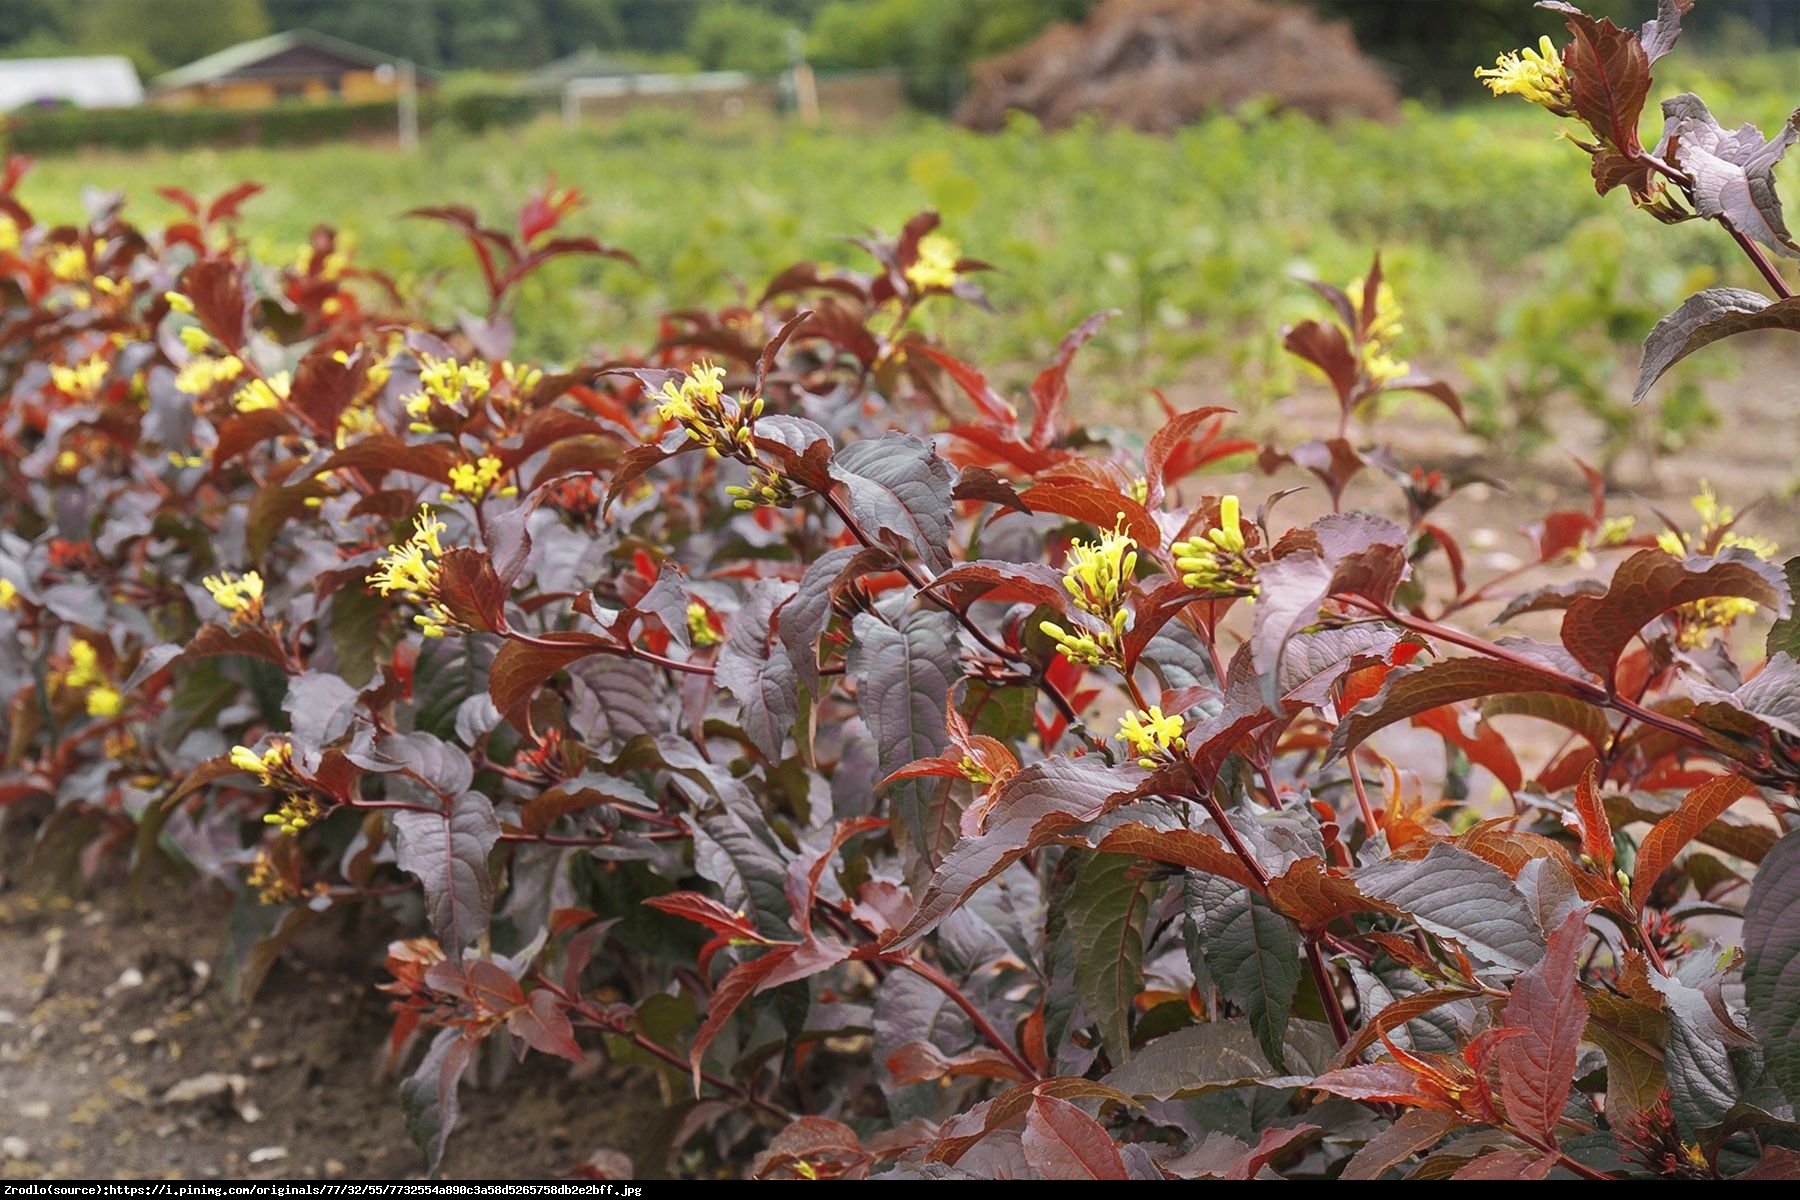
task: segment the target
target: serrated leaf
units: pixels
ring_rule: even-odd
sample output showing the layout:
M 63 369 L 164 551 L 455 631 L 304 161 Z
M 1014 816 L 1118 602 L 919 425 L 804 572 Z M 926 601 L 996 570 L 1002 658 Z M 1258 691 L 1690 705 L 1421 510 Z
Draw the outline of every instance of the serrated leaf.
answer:
M 1555 1145 L 1557 1128 L 1574 1081 L 1580 1044 L 1589 1016 L 1578 985 L 1579 967 L 1578 953 L 1587 935 L 1585 906 L 1570 912 L 1550 935 L 1542 958 L 1517 976 L 1502 1012 L 1502 1028 L 1524 1031 L 1499 1041 L 1493 1051 L 1500 1082 L 1499 1094 L 1511 1126 L 1534 1135 L 1540 1143 Z
M 716 663 L 715 683 L 730 692 L 741 706 L 739 721 L 752 743 L 771 761 L 779 761 L 787 737 L 798 719 L 800 712 L 797 673 L 786 648 L 777 638 L 777 616 L 793 594 L 793 584 L 765 579 L 752 586 L 742 607 L 730 617 L 727 636 Z
M 1431 1146 L 1461 1123 L 1451 1114 L 1425 1109 L 1413 1109 L 1404 1113 L 1389 1127 L 1369 1140 L 1352 1158 L 1338 1178 L 1342 1180 L 1375 1181 L 1387 1171 L 1415 1153 Z
M 1457 941 L 1479 959 L 1520 972 L 1540 960 L 1544 949 L 1544 936 L 1527 904 L 1503 870 L 1467 851 L 1440 842 L 1420 860 L 1390 859 L 1359 871 L 1354 880 L 1363 892 L 1412 916 L 1428 932 Z
M 1021 1146 L 1027 1162 L 1046 1180 L 1123 1180 L 1128 1178 L 1124 1162 L 1110 1134 L 1091 1117 L 1069 1101 L 1038 1094 L 1027 1111 Z
M 878 769 L 887 775 L 915 761 L 941 754 L 950 743 L 945 713 L 951 691 L 961 675 L 954 618 L 939 610 L 921 610 L 907 614 L 896 629 L 870 614 L 858 614 L 852 623 L 853 643 L 847 658 L 847 673 L 857 683 L 859 712 L 875 739 Z M 926 844 L 929 832 L 925 816 L 925 801 L 941 785 L 927 779 L 891 784 L 889 792 L 892 809 L 905 822 L 917 845 Z
M 918 906 L 906 927 L 897 934 L 892 945 L 905 946 L 936 926 L 961 901 L 1022 856 L 1057 833 L 1068 830 L 1138 796 L 1151 776 L 1138 767 L 1110 767 L 1097 757 L 1055 758 L 1027 766 L 998 786 L 986 829 L 958 840 L 918 895 Z
M 837 453 L 830 462 L 831 477 L 848 491 L 850 511 L 866 530 L 897 552 L 914 551 L 934 572 L 950 566 L 949 544 L 952 508 L 952 475 L 948 464 L 938 456 L 932 444 L 913 435 L 897 432 L 854 442 Z
M 1388 675 L 1377 695 L 1351 708 L 1334 732 L 1329 752 L 1333 758 L 1340 757 L 1382 728 L 1426 711 L 1466 700 L 1512 693 L 1546 693 L 1578 696 L 1573 680 L 1520 663 L 1483 658 L 1469 657 L 1446 659 L 1416 667 L 1397 668 Z
M 1312 1082 L 1311 1065 L 1328 1062 L 1336 1048 L 1328 1030 L 1313 1021 L 1292 1022 L 1284 1044 L 1284 1055 L 1301 1074 L 1283 1074 L 1269 1064 L 1247 1019 L 1233 1018 L 1183 1028 L 1147 1044 L 1128 1063 L 1109 1074 L 1104 1082 L 1117 1090 L 1144 1099 L 1164 1100 L 1191 1097 L 1223 1090 L 1254 1085 L 1281 1088 L 1304 1086 Z
M 793 597 L 780 609 L 777 621 L 778 632 L 800 683 L 815 697 L 821 696 L 818 648 L 820 639 L 831 619 L 833 600 L 842 588 L 863 574 L 892 562 L 892 556 L 886 551 L 853 546 L 833 548 L 810 563 Z
M 1719 220 L 1781 254 L 1800 258 L 1800 253 L 1785 225 L 1773 169 L 1800 134 L 1800 112 L 1790 117 L 1773 139 L 1767 139 L 1750 123 L 1730 132 L 1723 129 L 1698 97 L 1686 92 L 1662 102 L 1665 125 L 1663 143 L 1673 155 L 1674 163 L 1689 174 L 1694 208 L 1700 216 Z
M 1701 348 L 1736 334 L 1761 330 L 1783 330 L 1800 333 L 1800 298 L 1773 300 L 1757 292 L 1733 288 L 1713 288 L 1695 294 L 1657 322 L 1646 339 L 1643 358 L 1633 396 L 1633 404 L 1641 402 L 1653 386 L 1670 367 Z
M 1643 626 L 1669 609 L 1708 597 L 1735 597 L 1753 600 L 1783 616 L 1789 612 L 1791 603 L 1781 571 L 1748 550 L 1734 547 L 1713 556 L 1678 558 L 1659 549 L 1645 549 L 1620 563 L 1604 596 L 1580 596 L 1571 603 L 1562 623 L 1561 640 L 1571 655 L 1582 666 L 1610 684 L 1618 658 Z
M 1790 615 L 1776 620 L 1771 626 L 1766 642 L 1765 653 L 1769 656 L 1784 652 L 1800 660 L 1800 617 Z M 1800 593 L 1800 557 L 1793 557 L 1786 561 L 1783 571 L 1789 596 Z
M 1703 784 L 1691 791 L 1676 810 L 1653 826 L 1639 845 L 1630 895 L 1633 905 L 1642 906 L 1658 878 L 1673 862 L 1682 849 L 1735 802 L 1754 791 L 1754 787 L 1748 780 L 1726 774 Z M 1758 873 L 1759 879 L 1767 869 L 1766 865 Z
M 1216 987 L 1243 1010 L 1269 1063 L 1285 1071 L 1284 1042 L 1300 980 L 1300 945 L 1293 923 L 1248 889 L 1231 887 L 1216 880 L 1203 882 L 1199 892 L 1206 898 L 1202 953 Z
M 1663 1066 L 1663 1050 L 1668 1038 L 1668 1021 L 1661 1011 L 1629 997 L 1595 989 L 1586 993 L 1589 1009 L 1588 1038 L 1604 1052 L 1607 1063 L 1607 1107 L 1625 1119 L 1654 1109 L 1669 1084 Z
M 1800 1102 L 1800 832 L 1792 832 L 1783 837 L 1765 857 L 1751 886 L 1743 921 L 1745 999 L 1751 1026 L 1763 1044 L 1770 1072 L 1791 1102 Z
M 391 815 L 397 838 L 397 866 L 419 880 L 425 892 L 426 914 L 445 951 L 454 959 L 488 930 L 494 896 L 493 883 L 487 859 L 498 839 L 501 830 L 490 801 L 478 792 L 464 792 L 447 814 L 399 809 Z
M 531 735 L 529 707 L 532 696 L 556 672 L 584 658 L 602 652 L 610 643 L 596 635 L 579 631 L 550 631 L 529 643 L 510 639 L 504 641 L 489 666 L 488 688 L 491 699 L 502 714 L 519 732 Z
M 1569 695 L 1550 692 L 1520 692 L 1493 696 L 1482 703 L 1481 712 L 1485 719 L 1513 715 L 1529 716 L 1550 722 L 1580 736 L 1598 751 L 1604 749 L 1610 740 L 1612 729 L 1604 708 Z
M 401 1105 L 409 1134 L 425 1155 L 429 1177 L 436 1178 L 448 1139 L 459 1119 L 458 1086 L 479 1042 L 456 1028 L 444 1028 L 435 1036 L 418 1068 L 400 1087 Z
M 1076 989 L 1088 1017 L 1095 1023 L 1112 1062 L 1126 1062 L 1130 1053 L 1131 1014 L 1143 981 L 1144 925 L 1149 905 L 1147 883 L 1129 856 L 1102 853 L 1088 856 L 1082 864 L 1066 901 L 1067 928 L 1073 945 Z

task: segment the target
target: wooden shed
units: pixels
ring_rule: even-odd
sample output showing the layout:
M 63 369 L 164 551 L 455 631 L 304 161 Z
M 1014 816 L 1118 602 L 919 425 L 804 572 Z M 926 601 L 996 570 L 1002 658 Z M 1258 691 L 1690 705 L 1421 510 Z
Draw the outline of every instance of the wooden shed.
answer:
M 365 48 L 313 31 L 296 29 L 229 47 L 157 78 L 152 84 L 151 101 L 170 107 L 258 108 L 286 101 L 372 103 L 395 100 L 401 84 L 398 60 Z M 420 86 L 427 86 L 421 71 Z

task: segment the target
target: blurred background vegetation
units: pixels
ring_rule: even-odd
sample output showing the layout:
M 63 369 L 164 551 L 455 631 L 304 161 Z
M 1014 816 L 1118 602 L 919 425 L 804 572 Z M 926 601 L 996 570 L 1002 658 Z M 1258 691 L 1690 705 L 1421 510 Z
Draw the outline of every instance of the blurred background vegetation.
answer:
M 152 189 L 173 182 L 205 194 L 251 178 L 270 188 L 248 208 L 247 232 L 265 253 L 292 255 L 320 222 L 346 229 L 365 263 L 424 293 L 445 318 L 476 298 L 460 241 L 433 224 L 398 218 L 413 205 L 461 201 L 499 218 L 551 173 L 591 199 L 576 225 L 636 254 L 642 266 L 558 262 L 529 287 L 518 315 L 522 354 L 560 362 L 654 340 L 658 311 L 752 295 L 777 267 L 803 257 L 863 266 L 843 236 L 897 227 L 918 208 L 936 207 L 965 249 L 1004 267 L 985 279 L 997 312 L 955 316 L 951 342 L 1018 384 L 1088 312 L 1119 310 L 1082 365 L 1085 397 L 1125 421 L 1153 386 L 1268 413 L 1266 402 L 1304 384 L 1278 346 L 1281 324 L 1316 313 L 1316 299 L 1295 277 L 1349 281 L 1379 249 L 1408 309 L 1406 355 L 1464 385 L 1476 430 L 1503 451 L 1549 448 L 1574 416 L 1587 425 L 1580 439 L 1605 459 L 1677 448 L 1719 421 L 1720 376 L 1738 355 L 1699 356 L 1676 370 L 1642 410 L 1622 403 L 1647 329 L 1691 291 L 1716 283 L 1758 285 L 1725 238 L 1697 223 L 1668 229 L 1591 189 L 1585 157 L 1556 138 L 1557 121 L 1523 103 L 1487 98 L 1471 70 L 1561 24 L 1524 0 L 1325 0 L 1315 8 L 1352 24 L 1365 51 L 1387 66 L 1408 97 L 1397 122 L 1321 124 L 1250 105 L 1161 138 L 1091 124 L 1047 134 L 1023 118 L 997 137 L 957 130 L 935 114 L 955 100 L 968 63 L 1090 9 L 1090 0 L 93 0 L 0 0 L 0 53 L 125 52 L 153 71 L 270 30 L 305 26 L 442 70 L 447 94 L 590 47 L 655 68 L 780 69 L 797 29 L 818 68 L 900 68 L 922 110 L 880 127 L 802 126 L 761 116 L 725 123 L 651 109 L 569 130 L 549 116 L 514 128 L 433 127 L 415 157 L 375 140 L 301 148 L 165 149 L 45 157 L 26 184 L 25 198 L 52 217 L 78 217 L 83 187 L 125 190 L 142 220 L 175 215 Z M 1777 126 L 1800 96 L 1800 2 L 1702 0 L 1677 55 L 1659 64 L 1655 96 L 1699 89 L 1723 122 Z M 1589 0 L 1587 8 L 1636 22 L 1654 13 L 1654 0 Z
M 802 32 L 807 55 L 820 69 L 893 67 L 905 70 L 921 97 L 948 100 L 970 61 L 1020 45 L 1054 21 L 1081 19 L 1098 0 L 5 0 L 0 5 L 0 57 L 125 53 L 148 76 L 267 32 L 307 28 L 442 70 L 523 71 L 592 45 L 619 57 L 662 67 L 775 71 L 788 64 L 788 31 Z M 1407 93 L 1440 100 L 1472 97 L 1476 92 L 1464 63 L 1491 59 L 1495 47 L 1522 44 L 1555 22 L 1524 0 L 1320 0 L 1312 6 L 1328 17 L 1348 20 L 1363 50 L 1389 66 Z M 1759 49 L 1800 44 L 1800 4 L 1790 0 L 1710 0 L 1686 20 L 1686 36 L 1698 43 Z M 1589 0 L 1583 7 L 1596 14 L 1636 20 L 1654 12 L 1654 0 Z

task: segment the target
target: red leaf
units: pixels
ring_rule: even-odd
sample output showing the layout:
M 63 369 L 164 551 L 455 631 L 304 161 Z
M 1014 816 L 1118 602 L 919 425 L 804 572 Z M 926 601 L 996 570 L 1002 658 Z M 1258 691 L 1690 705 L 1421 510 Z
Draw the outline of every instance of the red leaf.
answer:
M 1562 51 L 1575 113 L 1599 136 L 1621 151 L 1629 152 L 1640 148 L 1637 129 L 1651 82 L 1648 57 L 1635 32 L 1623 30 L 1609 21 L 1576 12 L 1568 13 L 1567 27 L 1575 37 Z
M 1128 855 L 1197 870 L 1227 879 L 1261 893 L 1263 886 L 1249 867 L 1212 834 L 1188 829 L 1155 829 L 1144 824 L 1132 823 L 1119 826 L 1106 834 L 1094 847 L 1097 851 Z
M 1037 485 L 1022 493 L 1022 498 L 1033 512 L 1063 515 L 1086 523 L 1102 531 L 1110 531 L 1123 520 L 1123 527 L 1140 548 L 1155 554 L 1162 549 L 1161 530 L 1142 504 L 1115 491 L 1089 483 L 1058 482 Z
M 767 945 L 770 940 L 759 933 L 750 919 L 727 908 L 717 901 L 696 892 L 676 892 L 646 899 L 642 902 L 648 907 L 701 924 L 718 933 Z
M 454 547 L 445 551 L 440 563 L 437 599 L 461 624 L 489 632 L 497 632 L 505 626 L 504 607 L 509 591 L 495 573 L 486 554 L 470 547 Z
M 1558 1161 L 1557 1154 L 1525 1149 L 1502 1149 L 1473 1160 L 1457 1170 L 1451 1178 L 1455 1180 L 1539 1180 L 1545 1178 Z
M 1580 1042 L 1585 1031 L 1589 1011 L 1580 991 L 1578 953 L 1587 935 L 1586 905 L 1569 913 L 1560 926 L 1550 934 L 1543 959 L 1518 975 L 1503 1011 L 1503 1029 L 1523 1030 L 1522 1035 L 1504 1038 L 1493 1049 L 1498 1070 L 1500 1098 L 1511 1126 L 1547 1145 L 1556 1144 L 1556 1129 L 1574 1081 Z
M 1270 880 L 1267 890 L 1270 901 L 1277 909 L 1309 931 L 1321 930 L 1340 917 L 1356 913 L 1391 913 L 1396 911 L 1391 905 L 1364 895 L 1352 879 L 1331 873 L 1323 860 L 1315 855 L 1296 860 L 1280 875 Z
M 1284 334 L 1283 346 L 1289 352 L 1318 368 L 1332 384 L 1342 407 L 1348 407 L 1360 375 L 1360 365 L 1341 329 L 1310 319 L 1289 328 Z
M 1677 558 L 1660 549 L 1643 549 L 1619 565 L 1604 596 L 1576 596 L 1568 606 L 1560 637 L 1572 656 L 1582 665 L 1609 682 L 1614 678 L 1615 664 L 1628 644 L 1650 620 L 1679 605 L 1710 597 L 1737 597 L 1753 600 L 1786 617 L 1791 603 L 1780 569 L 1761 560 L 1747 550 L 1732 547 L 1713 557 Z
M 533 1048 L 568 1060 L 580 1066 L 586 1060 L 575 1038 L 573 1027 L 560 999 L 548 988 L 539 988 L 531 993 L 528 1004 L 515 1009 L 508 1017 L 508 1029 Z
M 734 966 L 718 983 L 711 996 L 705 1020 L 695 1037 L 690 1054 L 696 1096 L 700 1090 L 702 1063 L 705 1053 L 736 1009 L 771 975 L 799 950 L 801 946 L 784 944 L 759 957 Z
M 1398 1103 L 1421 1107 L 1446 1108 L 1444 1102 L 1409 1069 L 1397 1063 L 1383 1062 L 1371 1064 L 1361 1064 L 1330 1071 L 1311 1082 L 1312 1088 L 1350 1099 Z
M 945 1078 L 965 1076 L 1022 1081 L 1019 1070 L 997 1049 L 982 1047 L 950 1058 L 930 1043 L 916 1041 L 902 1045 L 889 1055 L 885 1064 L 897 1084 L 905 1085 L 936 1081 Z
M 191 265 L 181 278 L 180 289 L 193 303 L 196 317 L 203 329 L 234 354 L 244 347 L 248 331 L 249 306 L 238 264 L 224 259 L 206 259 Z
M 1129 1178 L 1124 1162 L 1110 1134 L 1082 1110 L 1068 1101 L 1045 1095 L 1036 1095 L 1027 1113 L 1021 1143 L 1027 1162 L 1047 1179 L 1123 1180 Z
M 529 703 L 532 696 L 545 681 L 559 670 L 581 659 L 603 651 L 610 643 L 597 636 L 577 631 L 551 631 L 529 643 L 517 640 L 506 640 L 490 666 L 489 693 L 499 711 L 521 732 L 530 735 Z
M 1067 375 L 1075 355 L 1113 313 L 1101 312 L 1090 317 L 1066 335 L 1051 366 L 1042 371 L 1030 386 L 1035 408 L 1029 441 L 1034 448 L 1043 449 L 1057 439 L 1061 432 L 1061 415 L 1068 396 Z
M 937 348 L 921 344 L 916 350 L 944 370 L 992 425 L 1007 431 L 1016 431 L 1018 418 L 1016 410 L 1010 402 L 993 390 L 979 371 Z
M 1683 848 L 1717 819 L 1734 803 L 1754 790 L 1754 784 L 1734 775 L 1723 775 L 1699 786 L 1686 796 L 1677 810 L 1662 819 L 1647 833 L 1639 847 L 1630 897 L 1633 904 L 1642 907 L 1659 876 L 1670 866 Z
M 1214 435 L 1224 416 L 1235 411 L 1224 407 L 1208 406 L 1175 414 L 1149 439 L 1145 454 L 1145 478 L 1147 490 L 1147 508 L 1160 507 L 1168 480 L 1180 477 L 1187 472 L 1178 470 L 1171 475 L 1165 474 L 1171 462 L 1180 452 L 1180 465 L 1191 471 L 1204 463 L 1188 452 L 1195 443 L 1204 447 L 1215 441 Z M 1253 448 L 1254 443 L 1246 442 L 1237 443 L 1246 449 Z M 1195 439 L 1196 433 L 1204 429 L 1205 435 Z
M 1473 734 L 1463 730 L 1463 709 L 1443 707 L 1414 716 L 1413 724 L 1436 732 L 1447 742 L 1461 749 L 1471 762 L 1488 770 L 1510 792 L 1517 793 L 1523 785 L 1522 770 L 1510 746 L 1504 737 L 1484 720 L 1478 718 L 1473 721 Z
M 1614 874 L 1615 850 L 1612 828 L 1598 790 L 1597 781 L 1597 763 L 1590 763 L 1576 786 L 1574 826 L 1579 835 L 1582 852 L 1592 860 L 1603 875 L 1609 878 Z M 1565 824 L 1570 824 L 1569 818 L 1564 817 Z

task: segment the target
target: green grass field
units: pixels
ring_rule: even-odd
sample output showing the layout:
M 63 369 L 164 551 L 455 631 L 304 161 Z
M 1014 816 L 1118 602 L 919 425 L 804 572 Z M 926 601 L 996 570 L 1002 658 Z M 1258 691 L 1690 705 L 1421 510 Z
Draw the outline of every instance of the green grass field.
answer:
M 1725 238 L 1698 223 L 1667 229 L 1590 187 L 1584 155 L 1555 137 L 1556 121 L 1520 103 L 1497 103 L 1447 114 L 1411 105 L 1397 124 L 1320 127 L 1296 117 L 1210 120 L 1168 140 L 1094 128 L 1051 135 L 1023 127 L 1001 136 L 973 135 L 921 117 L 893 129 L 806 129 L 762 123 L 710 128 L 651 113 L 610 128 L 567 132 L 553 122 L 476 137 L 433 139 L 411 157 L 388 145 L 89 155 L 40 161 L 23 189 L 26 201 L 52 217 L 78 215 L 82 187 L 125 190 L 140 219 L 165 219 L 176 211 L 152 189 L 173 182 L 207 194 L 249 178 L 269 188 L 247 208 L 246 232 L 265 252 L 285 253 L 320 222 L 354 234 L 364 263 L 392 273 L 444 315 L 475 298 L 465 250 L 450 232 L 400 215 L 415 204 L 468 203 L 497 219 L 550 173 L 589 196 L 573 227 L 633 252 L 643 269 L 585 262 L 557 263 L 526 292 L 519 315 L 522 353 L 559 361 L 653 338 L 657 311 L 753 292 L 779 266 L 803 256 L 859 266 L 843 235 L 896 227 L 913 211 L 934 205 L 965 250 L 1004 268 L 988 278 L 996 315 L 957 321 L 951 340 L 982 361 L 1028 371 L 1068 328 L 1095 309 L 1120 310 L 1084 367 L 1089 386 L 1104 400 L 1205 373 L 1213 386 L 1246 404 L 1293 384 L 1277 342 L 1282 323 L 1317 311 L 1298 275 L 1348 281 L 1379 248 L 1408 310 L 1408 354 L 1472 379 L 1479 414 L 1497 428 L 1510 419 L 1498 409 L 1608 388 L 1593 377 L 1693 287 L 1717 278 L 1753 283 Z

